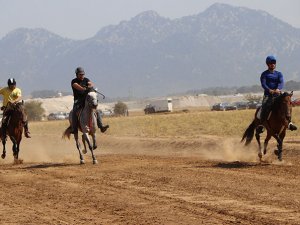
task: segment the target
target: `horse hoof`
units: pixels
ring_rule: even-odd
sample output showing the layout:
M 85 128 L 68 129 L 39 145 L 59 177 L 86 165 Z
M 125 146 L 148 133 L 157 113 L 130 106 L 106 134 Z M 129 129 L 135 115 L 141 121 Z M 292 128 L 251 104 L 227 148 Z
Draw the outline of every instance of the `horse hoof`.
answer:
M 97 160 L 93 160 L 93 164 L 98 164 L 98 161 Z
M 279 155 L 279 151 L 278 150 L 274 150 L 274 153 L 277 157 Z
M 88 150 L 84 149 L 82 150 L 83 154 L 86 154 L 88 152 L 86 151 Z
M 80 164 L 85 164 L 85 161 L 84 160 L 80 160 Z
M 94 145 L 93 148 L 93 150 L 97 149 L 97 145 Z
M 265 149 L 264 151 L 264 155 L 266 155 L 267 151 Z
M 262 153 L 258 153 L 258 156 L 261 160 L 262 156 Z
M 22 164 L 23 162 L 23 160 L 19 159 L 14 159 L 14 164 Z
M 6 155 L 4 154 L 1 155 L 2 159 L 5 159 Z

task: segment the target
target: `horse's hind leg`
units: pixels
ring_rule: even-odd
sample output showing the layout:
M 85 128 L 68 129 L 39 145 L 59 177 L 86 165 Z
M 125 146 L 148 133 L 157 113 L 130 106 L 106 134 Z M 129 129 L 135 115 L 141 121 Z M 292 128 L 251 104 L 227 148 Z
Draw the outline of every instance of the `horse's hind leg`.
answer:
M 4 140 L 6 139 L 2 140 L 3 148 L 3 152 L 1 156 L 3 160 L 6 156 L 6 140 Z
M 258 128 L 257 126 L 255 135 L 258 145 L 258 156 L 260 161 L 261 161 L 263 153 L 262 151 L 260 139 L 260 134 L 264 132 L 263 131 L 259 126 Z
M 75 133 L 74 135 L 77 149 L 79 153 L 80 159 L 80 164 L 84 164 L 85 162 L 83 156 L 81 152 L 81 148 L 78 138 L 78 132 L 77 135 Z

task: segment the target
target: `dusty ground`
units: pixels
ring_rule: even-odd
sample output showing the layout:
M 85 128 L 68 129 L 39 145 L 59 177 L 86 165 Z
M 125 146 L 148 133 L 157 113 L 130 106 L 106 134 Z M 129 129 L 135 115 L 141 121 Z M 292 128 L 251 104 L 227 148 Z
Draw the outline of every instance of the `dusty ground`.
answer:
M 25 162 L 20 165 L 12 165 L 12 154 L 9 148 L 7 159 L 0 161 L 0 224 L 190 224 L 300 224 L 300 142 L 295 138 L 286 140 L 284 152 L 284 162 L 278 163 L 272 152 L 275 144 L 271 143 L 270 150 L 265 158 L 265 162 L 261 164 L 256 161 L 255 145 L 249 149 L 241 148 L 238 138 L 227 139 L 211 136 L 201 136 L 197 139 L 173 138 L 156 139 L 125 137 L 115 137 L 107 135 L 97 136 L 100 148 L 96 150 L 99 165 L 92 165 L 90 153 L 85 156 L 86 164 L 80 165 L 74 142 L 61 140 L 59 136 L 40 136 L 35 134 L 32 139 L 23 140 L 20 156 Z

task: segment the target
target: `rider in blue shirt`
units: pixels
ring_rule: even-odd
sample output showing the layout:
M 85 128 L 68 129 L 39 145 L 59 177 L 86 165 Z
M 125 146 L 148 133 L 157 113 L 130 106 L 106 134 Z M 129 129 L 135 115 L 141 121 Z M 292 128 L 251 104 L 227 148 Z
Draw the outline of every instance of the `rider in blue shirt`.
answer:
M 262 73 L 260 79 L 262 88 L 264 89 L 264 95 L 262 105 L 261 116 L 260 116 L 262 124 L 265 120 L 266 120 L 270 112 L 270 107 L 272 104 L 272 99 L 280 94 L 282 89 L 284 85 L 284 81 L 283 76 L 281 72 L 275 70 L 276 66 L 276 58 L 273 56 L 268 56 L 266 59 L 266 63 L 268 67 L 268 69 Z M 292 130 L 296 130 L 297 128 L 296 126 L 291 123 L 291 118 L 289 118 L 288 117 L 289 121 L 288 129 Z

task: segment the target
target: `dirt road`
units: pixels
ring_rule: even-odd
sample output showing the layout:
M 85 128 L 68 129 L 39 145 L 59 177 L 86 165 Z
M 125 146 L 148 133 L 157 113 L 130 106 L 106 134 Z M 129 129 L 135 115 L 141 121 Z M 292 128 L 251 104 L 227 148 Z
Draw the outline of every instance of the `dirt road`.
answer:
M 285 145 L 284 162 L 279 164 L 270 150 L 264 162 L 260 165 L 256 160 L 255 148 L 242 149 L 236 140 L 224 140 L 224 138 L 208 136 L 193 140 L 174 138 L 157 139 L 118 137 L 112 137 L 107 135 L 98 140 L 104 146 L 96 150 L 99 165 L 92 165 L 90 154 L 86 155 L 86 165 L 80 165 L 73 141 L 57 141 L 57 137 L 42 137 L 24 140 L 21 155 L 25 162 L 20 165 L 12 165 L 11 151 L 8 151 L 8 158 L 0 161 L 0 224 L 188 224 L 300 224 L 300 146 L 295 139 L 288 139 Z

